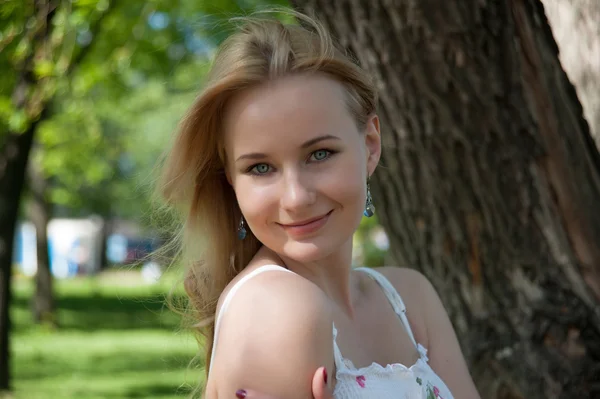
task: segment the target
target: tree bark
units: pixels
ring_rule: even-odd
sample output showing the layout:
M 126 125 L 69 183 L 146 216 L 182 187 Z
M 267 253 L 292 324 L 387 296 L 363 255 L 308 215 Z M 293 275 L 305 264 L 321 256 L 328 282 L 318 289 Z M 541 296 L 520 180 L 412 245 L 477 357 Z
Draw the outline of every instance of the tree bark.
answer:
M 55 325 L 55 319 L 54 315 L 55 307 L 53 292 L 53 279 L 51 274 L 48 247 L 47 227 L 50 219 L 51 211 L 51 206 L 47 200 L 48 182 L 37 164 L 30 162 L 29 169 L 29 188 L 31 195 L 31 200 L 29 204 L 28 217 L 33 223 L 35 227 L 36 233 L 37 268 L 36 277 L 36 289 L 32 301 L 32 311 L 34 323 Z
M 557 48 L 539 0 L 476 1 L 450 0 L 364 0 L 295 0 L 295 5 L 316 15 L 373 76 L 381 92 L 379 114 L 382 120 L 383 158 L 373 180 L 372 191 L 380 220 L 389 235 L 391 255 L 398 264 L 421 270 L 435 285 L 452 319 L 482 398 L 569 398 L 600 397 L 600 174 L 600 159 L 574 89 L 560 65 Z
M 24 182 L 24 174 L 18 172 L 25 169 L 28 161 L 29 151 L 31 147 L 36 126 L 33 124 L 25 133 L 17 135 L 10 135 L 3 152 L 0 156 L 0 192 L 4 194 L 0 196 L 0 337 L 0 392 L 10 390 L 10 344 L 9 340 L 11 327 L 9 309 L 11 293 L 12 250 L 14 245 L 14 235 L 19 209 L 20 195 Z
M 585 117 L 598 147 L 600 147 L 600 2 L 596 0 L 572 0 L 567 2 L 560 0 L 542 0 L 555 39 L 560 51 L 559 58 L 564 69 L 573 83 L 583 107 Z

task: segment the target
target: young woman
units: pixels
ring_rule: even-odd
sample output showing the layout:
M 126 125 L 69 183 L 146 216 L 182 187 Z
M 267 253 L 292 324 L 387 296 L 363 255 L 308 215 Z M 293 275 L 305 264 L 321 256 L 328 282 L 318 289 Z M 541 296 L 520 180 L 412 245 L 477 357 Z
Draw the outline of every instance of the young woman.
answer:
M 363 216 L 370 217 L 374 211 L 368 182 L 381 156 L 380 124 L 376 112 L 376 90 L 368 74 L 337 48 L 323 27 L 306 16 L 298 15 L 304 26 L 286 25 L 269 18 L 247 19 L 242 27 L 219 48 L 205 88 L 185 116 L 166 163 L 161 188 L 166 201 L 184 213 L 184 251 L 191 265 L 185 286 L 199 322 L 197 331 L 205 335 L 207 377 L 205 398 L 263 397 L 287 399 L 316 397 L 355 398 L 478 398 L 450 321 L 434 289 L 424 276 L 413 270 L 400 268 L 351 269 L 352 238 Z

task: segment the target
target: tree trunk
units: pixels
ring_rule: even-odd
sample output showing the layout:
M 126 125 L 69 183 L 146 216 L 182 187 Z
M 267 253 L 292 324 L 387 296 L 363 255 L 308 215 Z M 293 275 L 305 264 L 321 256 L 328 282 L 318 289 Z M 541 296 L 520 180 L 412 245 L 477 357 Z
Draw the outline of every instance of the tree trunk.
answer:
M 513 0 L 501 1 L 425 0 L 415 1 L 297 0 L 296 5 L 317 15 L 375 79 L 381 94 L 379 113 L 382 120 L 383 159 L 371 185 L 380 220 L 389 235 L 392 255 L 398 264 L 420 269 L 436 287 L 451 317 L 482 398 L 571 398 L 600 397 L 600 185 L 600 156 L 592 140 L 577 97 L 558 60 L 558 51 L 539 0 Z
M 34 322 L 41 324 L 46 324 L 55 325 L 54 309 L 55 310 L 53 291 L 53 281 L 50 266 L 48 247 L 47 228 L 50 218 L 50 205 L 47 200 L 48 182 L 36 162 L 29 165 L 29 187 L 31 194 L 31 200 L 28 211 L 28 216 L 35 226 L 36 234 L 37 267 L 36 280 L 36 290 L 32 299 L 32 310 Z
M 10 390 L 10 377 L 9 344 L 10 322 L 9 312 L 11 293 L 12 250 L 14 239 L 14 234 L 18 216 L 20 198 L 25 178 L 27 163 L 38 123 L 49 115 L 46 107 L 52 96 L 52 90 L 44 86 L 45 82 L 37 79 L 34 72 L 34 62 L 43 59 L 52 59 L 51 49 L 55 48 L 51 42 L 52 22 L 60 3 L 56 4 L 46 0 L 33 0 L 33 13 L 28 21 L 26 35 L 29 52 L 17 68 L 18 75 L 13 93 L 13 101 L 17 109 L 24 110 L 31 120 L 31 124 L 24 133 L 9 132 L 0 149 L 0 349 L 0 392 Z M 92 46 L 88 45 L 77 52 L 70 61 L 64 76 L 69 76 L 90 52 Z M 115 2 L 110 2 L 108 7 L 101 13 L 90 29 L 94 38 L 99 31 L 103 20 L 114 8 Z
M 27 55 L 17 68 L 18 74 L 15 87 L 12 94 L 12 101 L 17 109 L 25 110 L 31 121 L 25 132 L 8 132 L 6 139 L 0 152 L 0 299 L 0 393 L 10 390 L 10 334 L 11 324 L 10 315 L 12 256 L 12 252 L 16 225 L 18 218 L 21 194 L 24 184 L 27 165 L 36 130 L 38 123 L 48 115 L 44 106 L 46 99 L 40 94 L 44 92 L 35 87 L 40 84 L 34 73 L 35 58 L 42 53 L 36 53 L 36 48 L 32 44 Z M 25 36 L 33 43 L 40 45 L 49 38 L 51 20 L 55 14 L 55 7 L 44 0 L 36 0 L 33 7 L 34 13 Z
M 600 2 L 596 0 L 542 0 L 551 27 L 556 41 L 560 50 L 559 58 L 570 79 L 573 83 L 583 107 L 585 117 L 598 147 L 600 147 Z
M 0 309 L 0 392 L 10 390 L 10 359 L 9 342 L 11 323 L 9 311 L 11 294 L 12 251 L 14 243 L 14 234 L 18 216 L 20 195 L 24 182 L 24 171 L 26 167 L 36 125 L 33 125 L 23 134 L 9 136 L 4 150 L 0 155 L 0 206 Z

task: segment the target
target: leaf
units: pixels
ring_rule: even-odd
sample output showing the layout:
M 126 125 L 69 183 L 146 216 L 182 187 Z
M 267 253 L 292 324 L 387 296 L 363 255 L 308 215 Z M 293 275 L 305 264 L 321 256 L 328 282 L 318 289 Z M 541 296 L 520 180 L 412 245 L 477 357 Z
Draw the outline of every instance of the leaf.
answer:
M 13 131 L 17 133 L 21 133 L 25 131 L 29 125 L 29 121 L 26 114 L 25 110 L 21 109 L 20 110 L 16 110 L 10 115 L 8 123 L 9 128 Z
M 40 79 L 43 78 L 53 75 L 54 71 L 54 65 L 52 61 L 50 60 L 44 59 L 39 61 L 35 64 L 34 71 L 36 77 Z

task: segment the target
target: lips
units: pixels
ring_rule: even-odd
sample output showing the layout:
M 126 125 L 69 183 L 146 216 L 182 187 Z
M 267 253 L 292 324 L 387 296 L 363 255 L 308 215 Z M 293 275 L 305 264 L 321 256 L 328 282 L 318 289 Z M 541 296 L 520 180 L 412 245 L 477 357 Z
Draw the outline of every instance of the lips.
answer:
M 289 224 L 281 224 L 284 230 L 290 235 L 298 238 L 316 233 L 319 230 L 326 224 L 333 210 L 324 215 Z
M 328 216 L 333 211 L 331 211 L 327 213 L 327 214 L 316 217 L 309 219 L 304 220 L 304 221 L 287 224 L 282 224 L 283 227 L 299 227 L 304 226 L 319 220 Z

